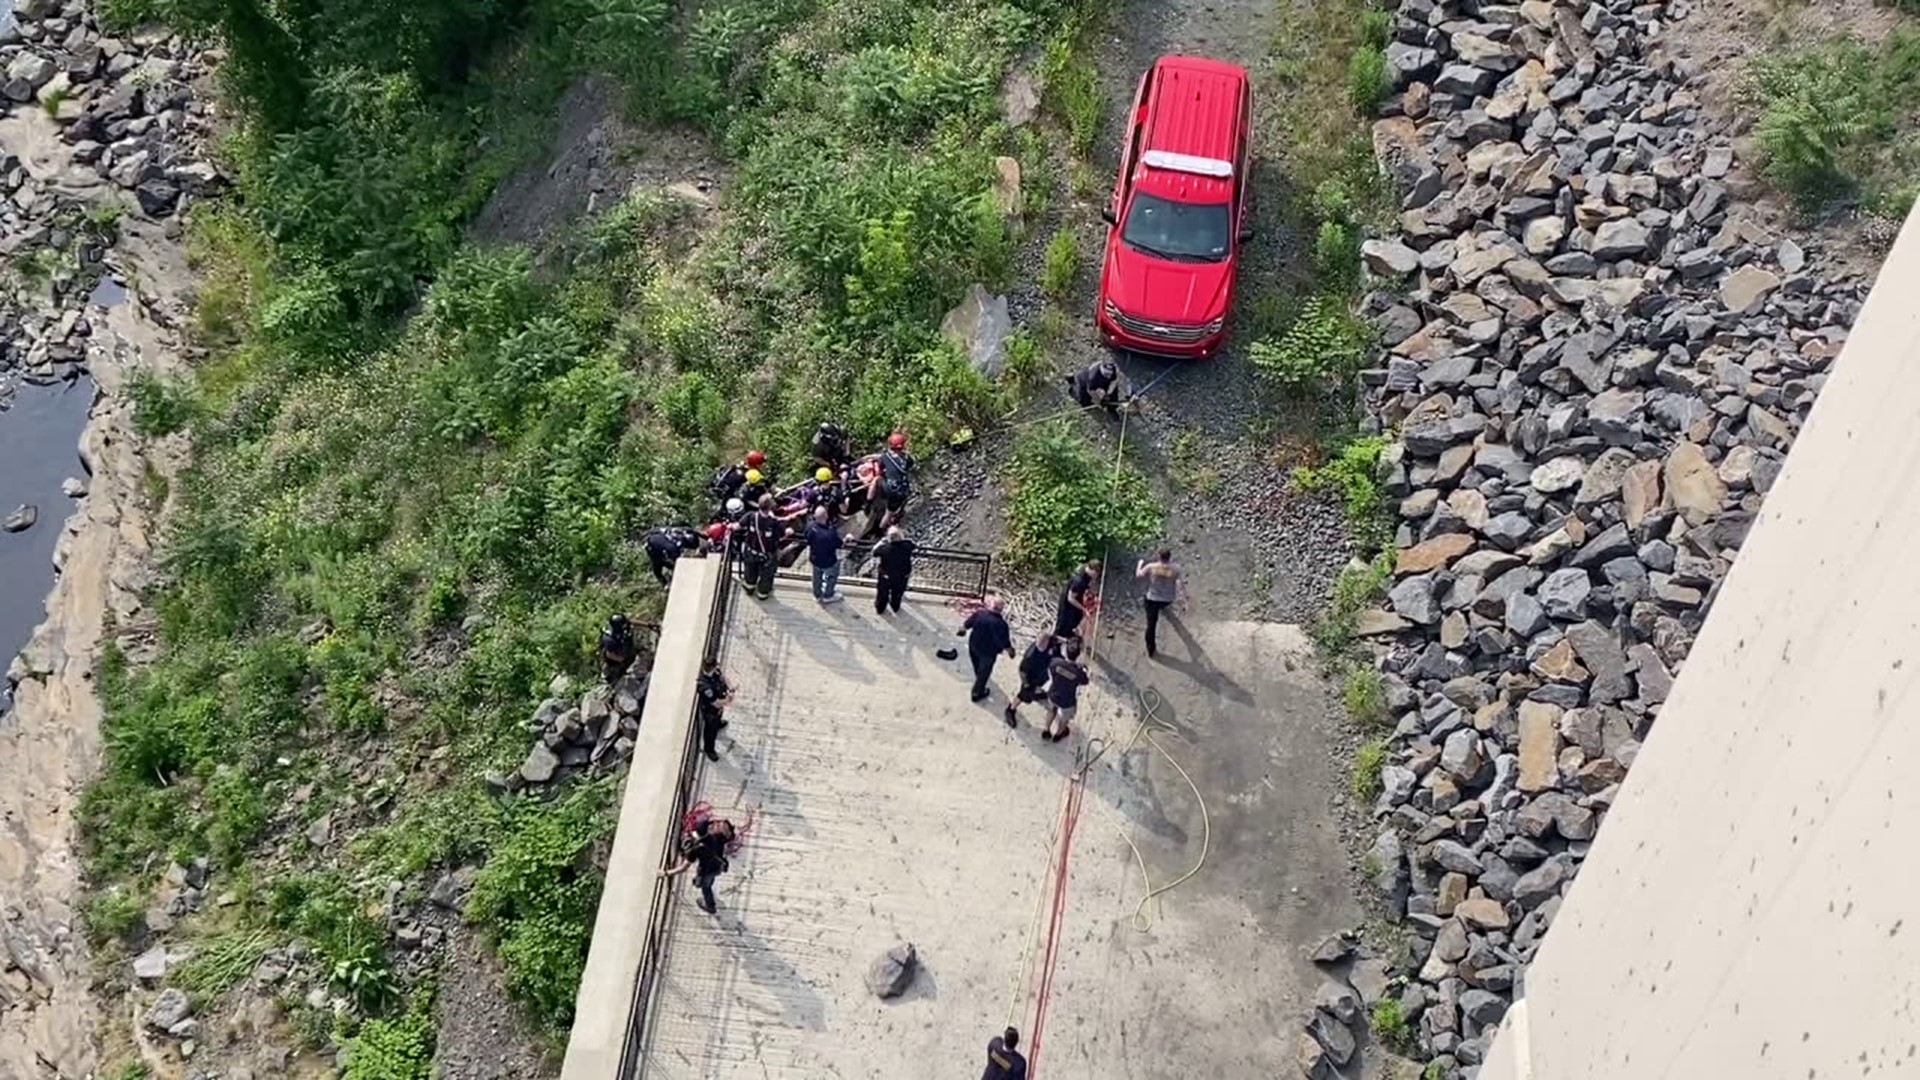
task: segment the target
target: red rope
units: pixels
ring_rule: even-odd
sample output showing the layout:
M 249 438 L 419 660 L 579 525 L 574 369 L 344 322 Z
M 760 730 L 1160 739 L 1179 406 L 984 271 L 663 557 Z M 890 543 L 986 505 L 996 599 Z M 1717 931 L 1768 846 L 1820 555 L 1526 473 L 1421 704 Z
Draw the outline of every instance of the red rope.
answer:
M 1054 868 L 1054 891 L 1047 938 L 1043 954 L 1040 983 L 1037 991 L 1028 1055 L 1028 1074 L 1030 1078 L 1036 1075 L 1056 966 L 1066 902 L 1071 846 L 1081 808 L 1084 786 L 1075 778 L 1071 784 Z

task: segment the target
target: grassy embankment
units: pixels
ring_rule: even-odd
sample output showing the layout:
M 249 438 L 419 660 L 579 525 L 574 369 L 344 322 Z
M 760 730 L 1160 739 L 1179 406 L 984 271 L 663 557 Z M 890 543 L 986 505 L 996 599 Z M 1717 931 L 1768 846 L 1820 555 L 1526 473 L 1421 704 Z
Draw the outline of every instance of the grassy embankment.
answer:
M 993 154 L 1010 153 L 1044 175 L 1044 135 L 1007 131 L 997 115 L 1000 72 L 1078 16 L 1072 0 L 731 3 L 675 18 L 663 0 L 421 0 L 397 21 L 342 0 L 294 25 L 255 5 L 121 0 L 119 19 L 156 15 L 227 42 L 227 83 L 242 120 L 225 150 L 238 193 L 195 216 L 192 253 L 205 281 L 194 333 L 210 352 L 189 383 L 135 388 L 149 430 L 190 429 L 197 452 L 164 544 L 166 583 L 153 598 L 159 658 L 137 668 L 109 655 L 99 680 L 107 708 L 105 768 L 85 797 L 84 833 L 95 895 L 87 926 L 109 963 L 144 942 L 143 912 L 167 864 L 207 858 L 225 904 L 176 930 L 196 951 L 179 981 L 205 1002 L 219 998 L 274 944 L 305 940 L 352 1009 L 338 1018 L 289 1000 L 315 1039 L 348 1042 L 360 1080 L 424 1078 L 432 1049 L 433 978 L 407 976 L 385 919 L 388 882 L 410 902 L 446 867 L 483 863 L 468 916 L 499 952 L 511 991 L 549 1032 L 567 1025 L 599 886 L 590 863 L 610 824 L 606 781 L 549 800 L 492 795 L 482 777 L 515 767 L 527 748 L 524 721 L 556 672 L 589 676 L 594 632 L 609 610 L 654 611 L 662 598 L 640 568 L 636 529 L 695 512 L 708 469 L 751 443 L 790 464 L 821 417 L 844 417 L 864 441 L 903 424 L 927 447 L 957 424 L 984 425 L 1004 411 L 1007 396 L 937 339 L 938 318 L 971 281 L 1003 285 L 1015 241 L 990 193 Z M 670 196 L 643 192 L 545 252 L 479 248 L 462 234 L 501 176 L 530 158 L 558 90 L 587 70 L 617 77 L 642 120 L 699 128 L 735 170 L 725 214 L 709 228 Z M 324 815 L 331 829 L 320 846 L 307 833 Z

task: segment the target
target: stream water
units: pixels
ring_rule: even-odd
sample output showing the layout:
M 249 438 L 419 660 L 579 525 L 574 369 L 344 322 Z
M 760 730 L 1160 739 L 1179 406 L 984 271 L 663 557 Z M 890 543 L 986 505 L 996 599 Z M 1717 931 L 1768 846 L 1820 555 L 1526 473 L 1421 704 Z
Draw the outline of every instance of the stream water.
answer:
M 48 387 L 20 385 L 6 411 L 0 413 L 0 518 L 24 503 L 38 508 L 38 523 L 21 533 L 0 533 L 0 666 L 7 662 L 25 646 L 44 614 L 45 602 L 54 578 L 52 555 L 74 501 L 62 494 L 62 482 L 69 477 L 85 478 L 76 447 L 93 398 L 93 383 L 84 379 L 72 384 Z

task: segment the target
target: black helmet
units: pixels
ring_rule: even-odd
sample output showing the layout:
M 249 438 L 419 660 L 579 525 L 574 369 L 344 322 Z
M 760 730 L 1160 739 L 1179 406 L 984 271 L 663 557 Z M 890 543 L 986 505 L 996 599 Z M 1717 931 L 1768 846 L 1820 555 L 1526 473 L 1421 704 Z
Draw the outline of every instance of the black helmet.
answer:
M 628 619 L 626 615 L 622 614 L 616 614 L 611 616 L 608 622 L 610 627 L 617 631 L 624 630 L 628 625 Z
M 836 427 L 830 422 L 824 421 L 819 424 L 818 433 L 824 435 L 830 435 L 834 433 Z

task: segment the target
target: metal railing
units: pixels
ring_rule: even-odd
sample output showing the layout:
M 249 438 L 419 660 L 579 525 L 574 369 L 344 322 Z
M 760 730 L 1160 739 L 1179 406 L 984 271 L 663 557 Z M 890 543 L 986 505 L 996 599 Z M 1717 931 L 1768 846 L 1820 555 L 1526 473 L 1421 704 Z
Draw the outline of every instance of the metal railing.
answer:
M 642 956 L 621 1051 L 618 1078 L 628 1080 L 639 1075 L 656 982 L 663 965 L 663 955 L 675 906 L 669 899 L 678 879 L 660 876 L 654 884 Z M 696 692 L 692 720 L 680 751 L 681 758 L 672 812 L 668 824 L 667 860 L 676 860 L 683 823 L 693 801 L 702 755 L 699 751 L 701 735 L 700 703 Z M 721 555 L 720 579 L 705 631 L 702 661 L 718 657 L 736 592 L 733 557 Z
M 620 1058 L 618 1080 L 634 1080 L 641 1076 L 658 979 L 663 967 L 674 909 L 669 897 L 678 879 L 661 877 L 655 882 L 645 940 Z M 933 547 L 916 547 L 908 594 L 979 597 L 987 592 L 991 569 L 990 554 Z M 701 761 L 699 703 L 696 696 L 693 721 L 680 751 L 681 760 L 668 837 L 667 859 L 676 860 L 685 817 L 694 802 Z M 719 657 L 734 598 L 740 590 L 735 556 L 721 555 L 721 579 L 705 633 L 702 660 Z M 842 583 L 872 587 L 877 579 L 878 563 L 872 556 L 872 543 L 850 545 L 842 559 Z M 804 552 L 795 567 L 780 570 L 781 577 L 804 579 L 809 575 Z
M 990 554 L 962 550 L 915 545 L 908 590 L 909 594 L 978 597 L 985 595 L 990 578 L 992 561 Z M 873 556 L 874 542 L 849 542 L 842 554 L 840 584 L 871 587 L 876 584 L 879 568 L 878 559 Z M 779 577 L 805 581 L 811 574 L 806 552 L 802 548 L 791 566 L 781 569 Z

